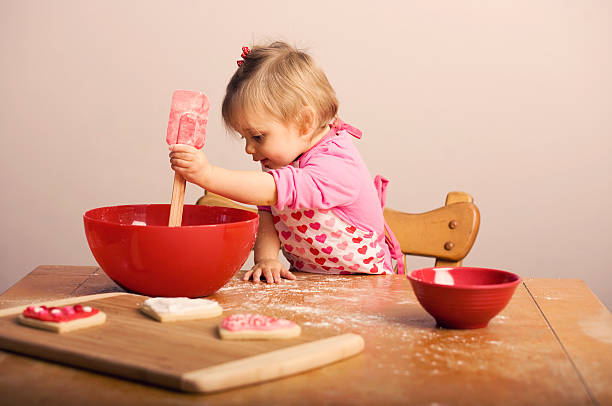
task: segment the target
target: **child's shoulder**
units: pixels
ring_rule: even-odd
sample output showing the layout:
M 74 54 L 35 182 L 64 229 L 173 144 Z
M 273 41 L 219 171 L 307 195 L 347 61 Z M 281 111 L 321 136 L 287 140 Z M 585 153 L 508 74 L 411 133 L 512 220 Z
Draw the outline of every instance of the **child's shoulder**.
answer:
M 303 168 L 314 167 L 319 167 L 328 169 L 332 168 L 336 170 L 353 170 L 360 165 L 362 160 L 357 150 L 352 144 L 352 140 L 346 140 L 336 139 L 317 146 L 306 153 L 299 159 L 299 167 Z
M 341 131 L 337 134 L 334 134 L 330 136 L 327 136 L 323 139 L 308 152 L 304 157 L 314 157 L 322 155 L 327 155 L 351 158 L 355 156 L 360 156 L 353 142 L 353 138 L 347 131 Z

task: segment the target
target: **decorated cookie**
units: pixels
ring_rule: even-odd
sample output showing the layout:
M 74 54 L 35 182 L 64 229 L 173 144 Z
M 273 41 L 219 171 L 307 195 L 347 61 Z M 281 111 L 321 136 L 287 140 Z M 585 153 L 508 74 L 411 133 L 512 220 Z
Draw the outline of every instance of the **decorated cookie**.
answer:
M 285 339 L 299 336 L 301 332 L 300 326 L 289 320 L 275 318 L 257 314 L 235 314 L 226 317 L 219 328 L 220 338 L 227 339 L 241 340 L 258 339 L 262 340 L 275 339 Z
M 209 318 L 221 315 L 223 311 L 222 307 L 215 301 L 207 299 L 192 299 L 184 297 L 171 298 L 159 297 L 146 299 L 140 310 L 149 317 L 161 322 L 169 322 L 182 320 L 203 319 Z
M 104 323 L 107 315 L 98 309 L 88 306 L 78 304 L 59 307 L 35 306 L 28 306 L 18 318 L 20 323 L 28 326 L 60 333 L 86 328 Z

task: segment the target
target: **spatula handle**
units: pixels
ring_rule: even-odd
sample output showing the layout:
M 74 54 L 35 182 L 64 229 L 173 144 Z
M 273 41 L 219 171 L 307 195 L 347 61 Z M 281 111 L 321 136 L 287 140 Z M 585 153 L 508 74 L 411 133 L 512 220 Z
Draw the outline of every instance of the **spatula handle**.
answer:
M 182 222 L 182 218 L 184 202 L 185 190 L 186 183 L 184 178 L 179 174 L 175 172 L 174 182 L 173 186 L 170 210 L 169 221 L 169 227 L 177 227 L 181 226 Z

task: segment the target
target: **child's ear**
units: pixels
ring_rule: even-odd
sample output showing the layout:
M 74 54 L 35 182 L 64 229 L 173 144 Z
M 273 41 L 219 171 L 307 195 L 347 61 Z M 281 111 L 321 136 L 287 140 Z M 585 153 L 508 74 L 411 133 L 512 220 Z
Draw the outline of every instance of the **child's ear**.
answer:
M 300 135 L 306 136 L 312 134 L 313 131 L 315 131 L 317 124 L 317 117 L 316 113 L 313 108 L 309 106 L 304 106 L 301 110 L 298 117 L 299 117 L 298 122 L 298 126 L 300 130 Z

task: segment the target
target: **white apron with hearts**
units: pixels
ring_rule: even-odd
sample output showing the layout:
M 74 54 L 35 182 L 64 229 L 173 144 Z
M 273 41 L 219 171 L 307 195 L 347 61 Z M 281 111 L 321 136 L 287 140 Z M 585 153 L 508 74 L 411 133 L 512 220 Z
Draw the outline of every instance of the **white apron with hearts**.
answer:
M 288 209 L 281 210 L 271 207 L 274 225 L 279 237 L 284 255 L 294 269 L 307 272 L 333 274 L 351 274 L 356 273 L 379 274 L 392 274 L 391 270 L 385 268 L 385 251 L 386 247 L 385 236 L 369 231 L 361 230 L 343 221 L 330 210 L 316 209 L 302 209 L 298 210 Z

